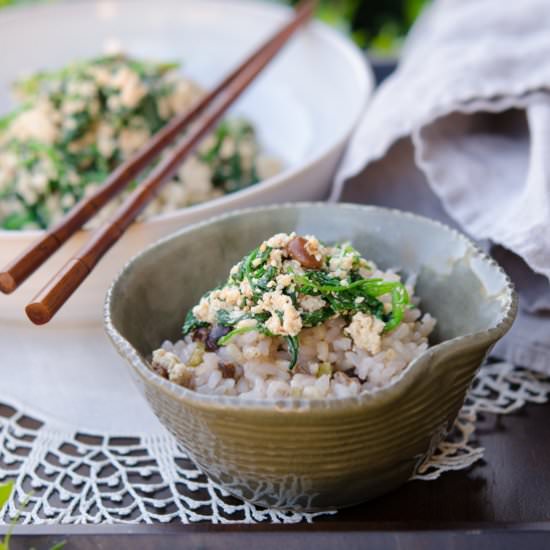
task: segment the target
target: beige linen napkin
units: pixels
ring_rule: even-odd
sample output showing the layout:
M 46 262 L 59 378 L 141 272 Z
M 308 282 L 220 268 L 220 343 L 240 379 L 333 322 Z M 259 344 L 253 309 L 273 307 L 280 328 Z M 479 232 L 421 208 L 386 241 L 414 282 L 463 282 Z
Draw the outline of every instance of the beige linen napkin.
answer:
M 550 168 L 550 2 L 546 0 L 526 0 L 522 2 L 503 2 L 499 0 L 437 0 L 421 17 L 407 40 L 398 69 L 379 89 L 366 111 L 353 138 L 336 179 L 332 198 L 388 205 L 415 211 L 449 222 L 487 245 L 512 276 L 520 291 L 521 312 L 513 331 L 495 350 L 498 354 L 516 363 L 550 372 Z

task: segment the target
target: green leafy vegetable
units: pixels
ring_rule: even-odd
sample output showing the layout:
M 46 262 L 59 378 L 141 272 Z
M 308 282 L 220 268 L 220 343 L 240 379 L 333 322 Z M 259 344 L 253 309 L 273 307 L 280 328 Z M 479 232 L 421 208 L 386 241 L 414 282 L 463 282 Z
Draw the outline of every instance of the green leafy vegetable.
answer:
M 247 326 L 245 327 L 237 328 L 231 331 L 227 334 L 219 339 L 216 343 L 220 346 L 224 346 L 228 344 L 235 336 L 243 334 L 257 330 L 257 326 Z
M 328 306 L 329 307 L 324 307 L 312 312 L 306 312 L 302 314 L 302 325 L 306 328 L 311 328 L 323 323 L 335 315 L 335 311 L 332 307 Z
M 230 278 L 230 282 L 240 282 L 247 278 L 251 272 L 252 268 L 252 263 L 256 258 L 259 252 L 259 248 L 255 248 L 240 262 L 238 271 L 235 276 Z
M 265 295 L 276 288 L 278 275 L 284 273 L 291 275 L 292 284 L 280 288 L 278 292 L 289 298 L 301 317 L 301 328 L 312 328 L 321 324 L 332 318 L 340 316 L 349 321 L 357 312 L 363 312 L 375 316 L 384 322 L 386 332 L 394 329 L 402 322 L 404 314 L 409 305 L 409 297 L 405 286 L 400 282 L 384 280 L 380 278 L 369 278 L 361 276 L 361 269 L 369 265 L 351 245 L 336 246 L 332 258 L 348 261 L 352 257 L 351 268 L 343 279 L 328 271 L 331 258 L 325 258 L 321 268 L 297 272 L 288 264 L 284 267 L 269 264 L 272 248 L 264 245 L 253 250 L 241 260 L 228 279 L 226 287 L 238 288 L 245 280 L 252 293 L 248 292 L 246 299 L 241 300 L 241 307 L 236 309 L 219 309 L 216 314 L 216 323 L 231 330 L 217 341 L 218 346 L 227 345 L 234 337 L 253 331 L 269 336 L 276 336 L 267 329 L 266 324 L 274 314 L 278 317 L 282 326 L 284 319 L 284 311 L 262 311 L 252 314 L 252 307 L 259 304 Z M 293 369 L 297 363 L 299 352 L 299 339 L 297 335 L 285 335 L 290 359 L 289 369 Z M 302 296 L 311 296 L 323 298 L 324 306 L 312 311 L 301 310 L 300 300 Z M 191 313 L 187 317 L 184 327 L 184 334 L 206 325 L 196 319 Z M 386 312 L 386 304 L 379 298 L 386 295 L 391 295 L 391 311 Z M 252 326 L 238 327 L 239 323 L 246 319 L 252 319 L 257 322 Z
M 296 276 L 299 292 L 308 295 L 317 295 L 322 297 L 329 303 L 330 307 L 319 310 L 305 316 L 304 326 L 312 327 L 323 322 L 337 313 L 347 313 L 351 315 L 357 311 L 368 312 L 386 321 L 385 331 L 390 331 L 397 327 L 401 322 L 406 308 L 409 303 L 409 298 L 405 286 L 400 282 L 390 282 L 379 279 L 369 279 L 361 278 L 344 285 L 341 280 L 321 271 L 308 271 L 304 275 Z M 389 293 L 392 297 L 392 310 L 388 320 L 386 318 L 383 303 L 376 298 Z
M 390 331 L 397 327 L 402 321 L 405 311 L 409 305 L 409 297 L 406 288 L 402 285 L 396 287 L 391 291 L 392 295 L 392 309 L 391 316 L 385 327 L 385 331 Z
M 201 159 L 208 164 L 213 173 L 212 182 L 214 186 L 221 188 L 227 193 L 234 192 L 258 181 L 256 169 L 254 163 L 245 162 L 244 156 L 250 157 L 250 151 L 256 151 L 254 136 L 254 130 L 251 125 L 243 121 L 237 121 L 232 123 L 225 121 L 220 124 L 214 134 L 214 142 L 210 149 L 201 154 Z M 231 139 L 230 153 L 224 152 L 224 144 Z
M 221 326 L 228 327 L 234 326 L 236 324 L 246 316 L 243 314 L 239 314 L 236 316 L 227 310 L 221 309 L 217 312 L 216 317 L 217 321 Z
M 198 320 L 195 316 L 192 309 L 187 313 L 185 320 L 182 331 L 184 336 L 200 328 L 207 327 L 209 324 Z
M 299 348 L 299 341 L 297 336 L 287 336 L 286 339 L 290 356 L 290 362 L 289 369 L 292 370 L 296 364 L 298 360 Z
M 105 181 L 108 175 L 130 157 L 138 147 L 159 130 L 183 107 L 178 98 L 180 83 L 186 82 L 166 74 L 178 68 L 178 63 L 155 63 L 119 55 L 113 55 L 73 63 L 58 70 L 38 72 L 17 82 L 14 88 L 21 101 L 21 106 L 0 118 L 0 164 L 10 166 L 16 156 L 16 168 L 0 174 L 0 228 L 11 230 L 38 228 L 46 229 L 92 190 Z M 213 133 L 214 144 L 207 152 L 194 157 L 210 169 L 210 186 L 227 194 L 258 182 L 256 162 L 259 151 L 254 130 L 245 120 L 224 121 Z M 21 137 L 21 132 L 11 132 L 14 123 L 29 109 L 36 110 L 36 117 L 56 121 L 39 134 L 41 140 Z M 178 173 L 172 185 L 183 186 L 181 197 L 161 207 L 179 207 L 208 199 L 209 195 L 187 193 L 185 177 Z M 125 91 L 133 81 L 136 92 L 130 100 Z M 132 182 L 125 191 L 131 190 L 137 182 Z M 27 121 L 21 127 L 26 127 L 33 122 Z
M 13 213 L 8 215 L 4 218 L 3 225 L 4 228 L 10 230 L 18 230 L 24 227 L 28 223 L 32 222 L 35 219 L 29 211 L 18 213 Z

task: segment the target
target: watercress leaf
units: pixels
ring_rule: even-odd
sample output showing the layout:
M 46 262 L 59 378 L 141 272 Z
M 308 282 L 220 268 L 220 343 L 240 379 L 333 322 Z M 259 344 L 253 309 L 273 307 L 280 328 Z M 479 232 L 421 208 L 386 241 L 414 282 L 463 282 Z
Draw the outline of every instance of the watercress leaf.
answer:
M 31 223 L 35 221 L 33 215 L 28 211 L 20 213 L 13 213 L 8 215 L 2 220 L 0 225 L 3 229 L 12 230 L 18 230 L 24 228 L 25 224 Z
M 233 330 L 218 340 L 217 343 L 218 346 L 224 346 L 228 344 L 234 337 L 238 335 L 243 334 L 257 330 L 257 326 L 248 326 L 239 328 Z
M 266 322 L 270 318 L 271 314 L 268 312 L 263 312 L 256 314 L 254 314 L 251 318 L 255 319 L 258 323 L 258 324 L 262 324 Z
M 263 335 L 269 337 L 275 337 L 276 335 L 269 330 L 265 325 L 259 325 L 257 328 L 258 332 Z
M 219 156 L 222 145 L 229 132 L 227 122 L 222 121 L 219 125 L 214 132 L 214 143 L 212 147 L 206 152 L 201 154 L 200 156 L 203 161 L 213 167 L 213 164 Z
M 241 261 L 240 267 L 236 276 L 236 281 L 243 281 L 250 273 L 252 269 L 252 263 L 256 258 L 259 252 L 259 248 L 255 248 L 252 252 Z
M 192 309 L 187 313 L 182 330 L 184 337 L 191 332 L 200 328 L 209 326 L 209 324 L 205 322 L 198 320 L 195 316 Z
M 232 327 L 238 324 L 240 321 L 251 318 L 255 318 L 251 315 L 246 313 L 240 313 L 237 311 L 219 310 L 216 314 L 216 318 L 219 325 L 226 327 Z
M 259 261 L 258 265 L 256 269 L 258 269 L 263 266 L 267 261 L 270 256 L 272 249 L 271 247 L 266 247 L 264 251 L 261 252 L 257 258 Z
M 390 331 L 397 327 L 402 322 L 405 310 L 406 310 L 409 303 L 409 297 L 405 286 L 401 284 L 392 290 L 392 310 L 390 318 L 385 327 L 386 332 Z
M 274 266 L 270 266 L 267 270 L 263 269 L 259 271 L 258 275 L 260 275 L 252 285 L 253 291 L 256 294 L 262 294 L 270 290 L 269 283 L 274 280 L 277 274 L 277 270 Z
M 297 336 L 286 336 L 286 341 L 288 346 L 288 350 L 290 355 L 290 359 L 289 370 L 292 370 L 295 366 L 298 360 L 299 348 L 299 341 Z
M 234 317 L 232 316 L 230 311 L 221 309 L 216 312 L 216 317 L 218 324 L 225 327 L 229 327 L 234 325 L 235 323 Z
M 329 306 L 327 306 L 311 312 L 307 312 L 302 314 L 302 323 L 303 327 L 308 328 L 314 327 L 324 322 L 333 316 L 335 312 L 333 308 Z

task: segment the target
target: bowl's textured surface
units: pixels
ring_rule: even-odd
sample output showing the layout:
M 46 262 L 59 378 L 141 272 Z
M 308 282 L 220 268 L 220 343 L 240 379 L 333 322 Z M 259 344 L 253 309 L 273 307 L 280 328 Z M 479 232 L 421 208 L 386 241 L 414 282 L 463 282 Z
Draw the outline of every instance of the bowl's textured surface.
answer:
M 146 250 L 126 267 L 109 292 L 106 304 L 106 326 L 109 336 L 130 365 L 138 383 L 159 418 L 205 472 L 231 493 L 261 505 L 312 510 L 351 505 L 374 497 L 405 482 L 446 433 L 459 410 L 477 369 L 492 346 L 511 327 L 516 311 L 516 296 L 504 272 L 462 235 L 442 225 L 417 216 L 379 208 L 348 205 L 300 204 L 247 210 L 186 229 Z M 280 231 L 315 235 L 328 242 L 351 240 L 361 253 L 384 268 L 393 267 L 418 274 L 417 294 L 422 298 L 421 308 L 439 319 L 431 348 L 416 360 L 393 384 L 379 391 L 354 398 L 313 401 L 294 400 L 241 401 L 236 397 L 217 397 L 198 394 L 162 379 L 148 370 L 147 359 L 165 338 L 177 339 L 185 313 L 205 291 L 223 281 L 230 267 L 262 240 Z

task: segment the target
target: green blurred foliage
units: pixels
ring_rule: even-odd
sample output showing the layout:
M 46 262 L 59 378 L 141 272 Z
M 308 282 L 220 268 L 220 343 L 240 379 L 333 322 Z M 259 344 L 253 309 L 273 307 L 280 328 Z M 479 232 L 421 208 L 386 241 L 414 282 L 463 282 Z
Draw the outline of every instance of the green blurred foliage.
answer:
M 349 33 L 360 47 L 369 48 L 380 54 L 390 54 L 398 50 L 406 34 L 424 7 L 431 0 L 321 0 L 318 12 L 319 17 Z M 295 4 L 299 0 L 285 0 L 291 4 Z
M 37 2 L 40 0 L 0 0 L 0 8 L 7 6 L 14 5 L 28 4 L 29 3 Z

